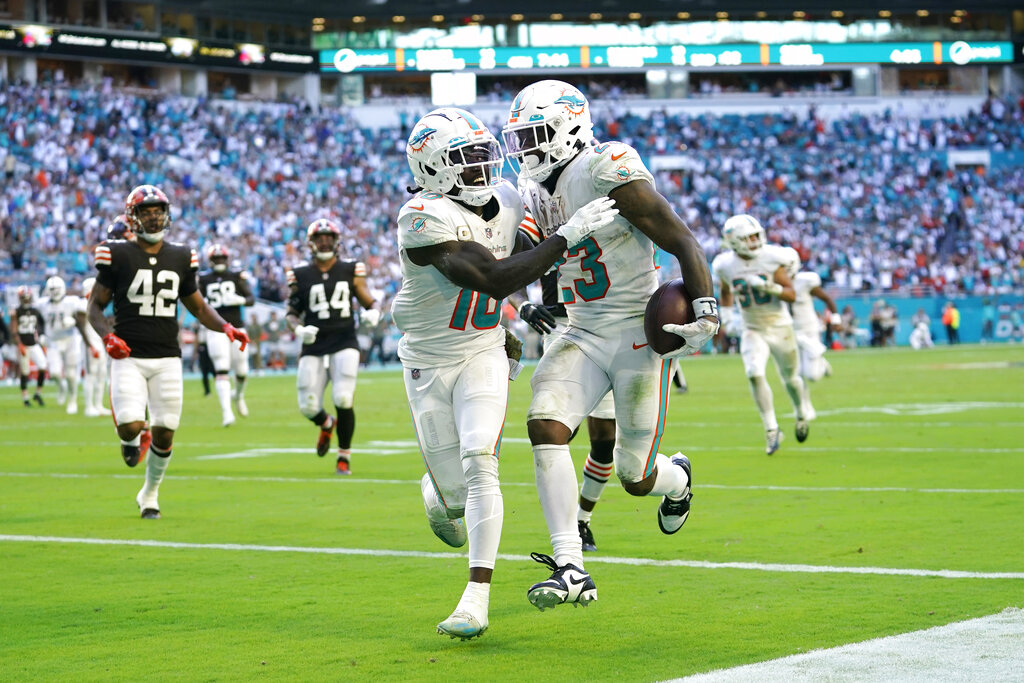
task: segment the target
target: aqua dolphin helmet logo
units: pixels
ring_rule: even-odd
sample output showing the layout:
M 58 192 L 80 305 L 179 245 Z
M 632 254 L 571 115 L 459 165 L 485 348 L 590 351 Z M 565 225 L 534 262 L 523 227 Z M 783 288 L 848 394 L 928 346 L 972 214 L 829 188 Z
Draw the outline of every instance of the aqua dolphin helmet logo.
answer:
M 427 142 L 437 131 L 437 129 L 427 127 L 418 132 L 410 139 L 408 144 L 409 148 L 415 152 L 419 152 L 423 150 Z
M 581 116 L 585 111 L 587 102 L 585 98 L 573 92 L 562 92 L 564 93 L 553 102 L 557 105 L 563 105 L 567 113 L 575 118 Z

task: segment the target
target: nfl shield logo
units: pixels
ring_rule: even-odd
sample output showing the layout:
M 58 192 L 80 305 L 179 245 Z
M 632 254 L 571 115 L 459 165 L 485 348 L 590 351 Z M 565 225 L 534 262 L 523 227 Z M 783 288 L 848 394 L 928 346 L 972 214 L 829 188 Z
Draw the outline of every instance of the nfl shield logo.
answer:
M 412 379 L 416 380 L 420 379 L 421 373 L 420 369 L 412 369 L 411 371 L 411 375 Z
M 488 239 L 492 239 L 492 229 L 488 226 L 485 230 L 485 234 Z

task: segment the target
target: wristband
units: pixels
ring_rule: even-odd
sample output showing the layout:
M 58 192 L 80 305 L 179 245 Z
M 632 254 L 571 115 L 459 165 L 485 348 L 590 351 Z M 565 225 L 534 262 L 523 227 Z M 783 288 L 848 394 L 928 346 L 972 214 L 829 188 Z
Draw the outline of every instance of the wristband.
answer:
M 519 375 L 523 368 L 522 364 L 518 361 L 508 357 L 509 369 L 509 380 L 514 381 L 518 375 Z
M 719 317 L 718 301 L 713 297 L 700 297 L 692 301 L 692 307 L 696 318 L 699 318 L 712 316 Z

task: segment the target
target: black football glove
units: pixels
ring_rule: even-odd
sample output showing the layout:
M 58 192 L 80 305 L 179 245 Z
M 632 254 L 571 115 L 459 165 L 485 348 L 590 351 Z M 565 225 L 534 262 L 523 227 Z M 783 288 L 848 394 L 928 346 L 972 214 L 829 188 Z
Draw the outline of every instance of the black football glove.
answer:
M 555 318 L 547 308 L 542 306 L 537 306 L 529 302 L 525 302 L 519 309 L 520 318 L 527 323 L 540 334 L 547 334 L 551 332 L 556 325 Z

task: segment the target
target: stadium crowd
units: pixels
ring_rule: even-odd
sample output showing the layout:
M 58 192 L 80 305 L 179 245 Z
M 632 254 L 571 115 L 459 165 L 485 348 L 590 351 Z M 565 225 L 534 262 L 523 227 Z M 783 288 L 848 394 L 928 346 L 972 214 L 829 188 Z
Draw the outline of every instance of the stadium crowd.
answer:
M 259 299 L 283 301 L 285 269 L 306 257 L 304 227 L 319 216 L 339 220 L 346 228 L 342 254 L 370 266 L 369 287 L 388 300 L 396 293 L 400 280 L 393 223 L 411 182 L 404 154 L 407 128 L 360 128 L 344 109 L 324 108 L 317 112 L 295 103 L 248 105 L 100 87 L 44 86 L 4 83 L 0 88 L 0 287 L 40 281 L 46 273 L 61 273 L 71 284 L 91 272 L 90 253 L 112 218 L 122 212 L 125 190 L 144 181 L 165 188 L 174 204 L 174 236 L 202 249 L 215 242 L 227 243 L 238 266 L 252 274 Z M 981 110 L 963 118 L 910 119 L 890 113 L 874 116 L 852 114 L 832 121 L 789 114 L 727 115 L 654 114 L 643 118 L 614 106 L 612 117 L 597 121 L 598 139 L 618 139 L 636 147 L 658 174 L 659 186 L 700 239 L 710 259 L 721 249 L 719 228 L 729 215 L 746 211 L 759 215 L 772 240 L 796 247 L 807 265 L 835 290 L 1002 293 L 1024 286 L 1024 167 L 947 170 L 944 153 L 957 148 L 1024 151 L 1024 106 L 992 99 Z

